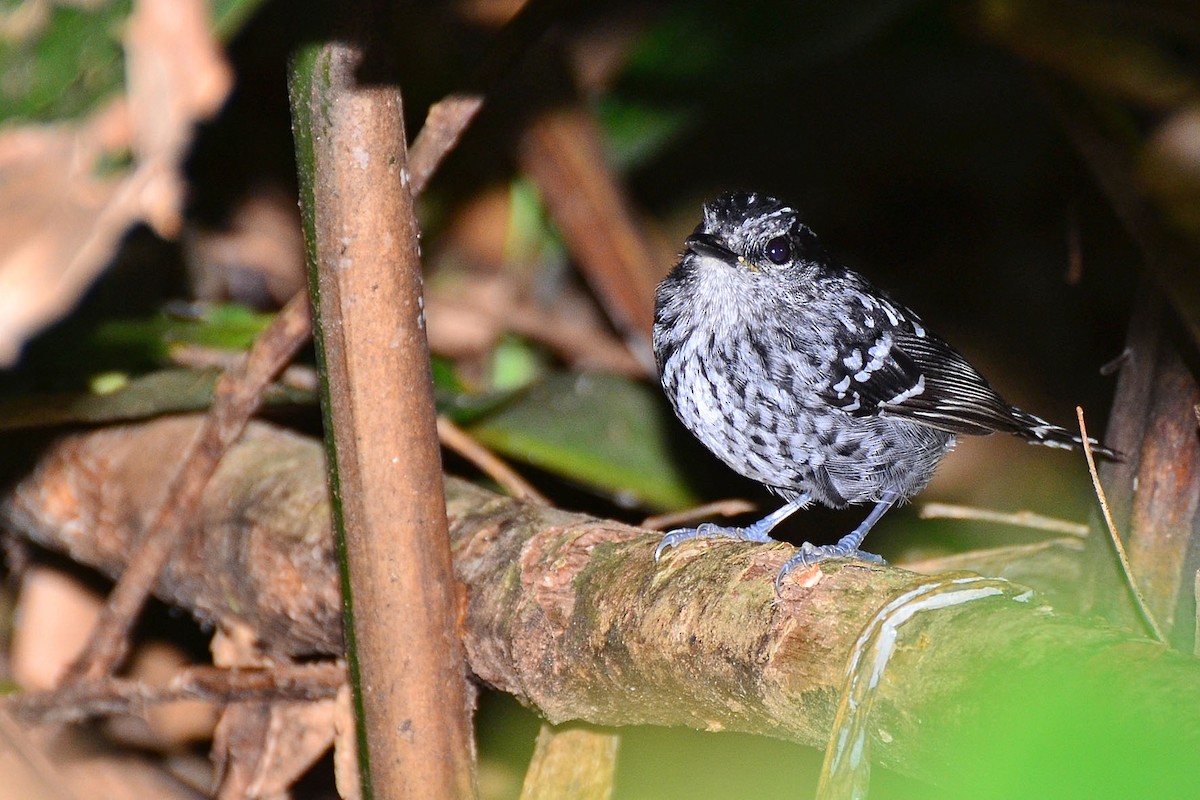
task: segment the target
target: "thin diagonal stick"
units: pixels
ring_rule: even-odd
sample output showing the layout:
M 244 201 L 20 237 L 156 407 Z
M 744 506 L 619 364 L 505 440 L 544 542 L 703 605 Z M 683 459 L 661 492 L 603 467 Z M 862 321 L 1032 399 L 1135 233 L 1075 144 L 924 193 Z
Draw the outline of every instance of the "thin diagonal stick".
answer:
M 1077 407 L 1077 416 L 1085 456 L 1093 484 L 1110 537 L 1127 583 L 1139 612 L 1151 633 L 1158 642 L 1167 643 L 1167 638 L 1155 619 L 1138 587 L 1124 547 L 1113 520 L 1105 494 L 1099 478 L 1090 441 L 1088 436 L 1082 407 Z
M 167 561 L 186 533 L 205 488 L 226 450 L 240 435 L 261 403 L 264 390 L 309 336 L 311 323 L 307 297 L 299 293 L 276 317 L 237 366 L 224 372 L 215 389 L 213 402 L 198 437 L 180 457 L 180 467 L 167 485 L 161 505 L 155 510 L 132 557 L 109 596 L 84 651 L 70 669 L 64 683 L 70 684 L 109 676 L 128 652 L 129 634 Z
M 923 505 L 918 512 L 919 519 L 949 519 L 979 521 L 1066 534 L 1074 537 L 1085 538 L 1090 534 L 1089 526 L 1069 521 L 1048 517 L 1028 511 L 1002 512 L 988 509 L 943 503 L 930 502 Z
M 7 713 L 35 725 L 82 722 L 90 717 L 124 714 L 144 714 L 149 706 L 189 699 L 225 703 L 259 700 L 315 701 L 333 698 L 347 679 L 345 666 L 339 662 L 321 661 L 313 663 L 279 665 L 268 668 L 232 669 L 198 666 L 182 669 L 167 682 L 158 684 L 118 677 L 104 677 L 52 690 L 17 693 L 4 698 L 0 705 L 0 717 Z
M 437 431 L 442 444 L 467 459 L 513 496 L 527 501 L 546 506 L 552 505 L 549 500 L 524 479 L 518 472 L 456 425 L 447 416 L 437 416 Z
M 421 194 L 445 157 L 453 150 L 484 104 L 487 93 L 508 74 L 523 55 L 557 19 L 564 4 L 562 0 L 529 0 L 498 34 L 491 48 L 469 80 L 465 89 L 451 94 L 431 106 L 424 124 L 415 138 L 409 151 L 408 167 L 410 192 L 415 197 Z

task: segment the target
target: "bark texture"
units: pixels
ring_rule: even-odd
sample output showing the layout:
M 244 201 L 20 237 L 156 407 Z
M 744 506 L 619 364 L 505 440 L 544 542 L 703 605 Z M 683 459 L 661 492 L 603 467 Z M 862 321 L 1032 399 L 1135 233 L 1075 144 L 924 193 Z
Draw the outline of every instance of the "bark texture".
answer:
M 519 698 L 555 723 L 576 719 L 604 725 L 659 724 L 760 733 L 822 747 L 831 731 L 856 641 L 881 608 L 918 589 L 924 600 L 896 632 L 898 643 L 874 684 L 868 737 L 877 759 L 910 774 L 952 782 L 972 767 L 946 760 L 962 737 L 978 736 L 989 718 L 1033 687 L 1111 710 L 1101 723 L 1124 727 L 1151 718 L 1171 735 L 1152 744 L 1168 756 L 1200 745 L 1200 714 L 1176 699 L 1200 693 L 1200 663 L 1117 628 L 1052 612 L 1019 587 L 957 573 L 927 576 L 892 568 L 835 563 L 788 581 L 782 598 L 775 598 L 772 579 L 791 548 L 713 542 L 682 546 L 656 566 L 651 555 L 660 534 L 499 496 L 452 477 L 445 486 L 457 576 L 466 583 L 465 641 L 470 667 L 484 681 Z M 318 444 L 258 422 L 215 475 L 192 550 L 171 565 L 158 589 L 163 597 L 217 624 L 240 622 L 255 626 L 270 649 L 285 654 L 340 652 L 340 615 L 321 450 Z M 195 418 L 176 418 L 66 437 L 44 456 L 38 469 L 9 495 L 1 511 L 7 528 L 115 575 L 123 565 L 138 520 L 137 510 L 153 497 L 159 454 L 173 451 L 195 431 Z M 968 589 L 1007 586 L 970 599 Z
M 385 58 L 388 4 L 362 0 L 346 16 L 351 39 L 325 43 L 299 62 L 291 87 L 297 134 L 317 344 L 324 368 L 323 405 L 336 521 L 343 562 L 347 655 L 357 705 L 364 796 L 380 798 L 466 798 L 475 796 L 471 718 L 473 697 L 467 686 L 445 512 L 428 343 L 426 339 L 419 235 L 409 185 L 403 105 L 394 74 Z

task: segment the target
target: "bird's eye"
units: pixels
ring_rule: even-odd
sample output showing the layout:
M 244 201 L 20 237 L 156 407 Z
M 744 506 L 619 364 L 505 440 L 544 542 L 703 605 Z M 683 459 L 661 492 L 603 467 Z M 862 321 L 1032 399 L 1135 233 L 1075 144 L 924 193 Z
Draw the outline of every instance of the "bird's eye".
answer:
M 781 236 L 771 239 L 767 244 L 765 250 L 765 254 L 770 261 L 777 265 L 783 265 L 787 263 L 791 260 L 792 255 L 790 243 L 786 237 Z

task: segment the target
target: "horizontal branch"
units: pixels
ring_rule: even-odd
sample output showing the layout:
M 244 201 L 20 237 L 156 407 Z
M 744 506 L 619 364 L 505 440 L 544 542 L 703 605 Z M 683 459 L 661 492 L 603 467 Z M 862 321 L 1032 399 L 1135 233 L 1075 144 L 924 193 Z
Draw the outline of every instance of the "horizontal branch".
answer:
M 334 698 L 346 681 L 346 669 L 340 662 L 319 662 L 299 665 L 281 665 L 259 669 L 227 669 L 212 667 L 185 668 L 164 685 L 154 685 L 133 679 L 110 677 L 88 680 L 57 689 L 12 695 L 5 703 L 4 709 L 20 719 L 40 724 L 55 722 L 78 722 L 93 716 L 140 713 L 149 705 L 186 700 L 202 700 L 221 704 L 254 700 L 310 701 Z
M 1044 693 L 1106 717 L 1087 726 L 1120 730 L 1186 763 L 1200 742 L 1200 714 L 1177 698 L 1200 694 L 1200 663 L 1118 629 L 1052 612 L 1020 587 L 958 573 L 929 577 L 890 567 L 835 562 L 792 578 L 777 599 L 771 581 L 792 550 L 785 545 L 703 542 L 676 547 L 657 565 L 651 554 L 660 534 L 495 495 L 463 481 L 447 479 L 446 500 L 458 576 L 466 584 L 465 641 L 471 668 L 484 681 L 517 697 L 555 723 L 575 719 L 604 725 L 659 724 L 766 734 L 820 747 L 827 741 L 846 679 L 846 666 L 863 629 L 887 606 L 892 645 L 872 644 L 871 716 L 867 734 L 877 759 L 904 772 L 945 783 L 968 779 L 976 765 L 946 757 L 990 719 L 1012 716 L 1013 703 Z M 284 654 L 333 654 L 340 650 L 340 621 L 321 449 L 318 443 L 257 422 L 232 451 L 211 484 L 191 546 L 169 566 L 158 588 L 160 596 L 217 625 L 239 622 L 258 630 L 265 648 Z M 37 470 L 14 489 L 0 507 L 0 521 L 9 529 L 113 575 L 121 570 L 137 513 L 154 497 L 157 462 L 195 432 L 195 418 L 175 418 L 66 437 L 44 454 Z M 1046 723 L 1032 707 L 1007 733 L 988 727 L 988 737 L 1024 741 Z M 1129 709 L 1137 709 L 1138 726 L 1153 720 L 1153 731 L 1130 731 Z

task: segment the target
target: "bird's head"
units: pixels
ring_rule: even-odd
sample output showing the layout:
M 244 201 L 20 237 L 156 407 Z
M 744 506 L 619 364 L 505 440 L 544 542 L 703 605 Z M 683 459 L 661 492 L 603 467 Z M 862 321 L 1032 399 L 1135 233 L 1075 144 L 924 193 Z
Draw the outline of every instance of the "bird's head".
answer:
M 705 205 L 702 221 L 685 243 L 684 261 L 692 261 L 696 268 L 724 266 L 755 280 L 754 276 L 777 280 L 784 278 L 803 279 L 804 273 L 824 266 L 828 259 L 813 231 L 800 222 L 794 209 L 767 195 L 747 192 L 725 193 Z

